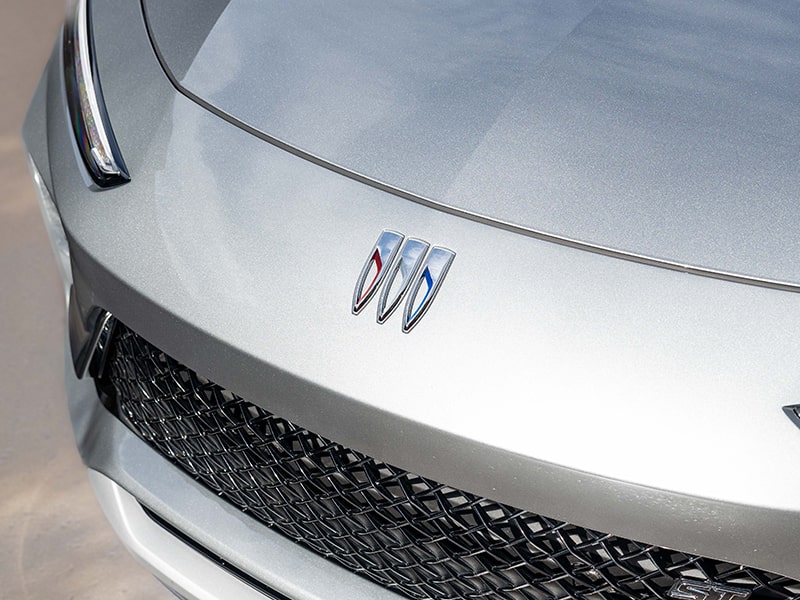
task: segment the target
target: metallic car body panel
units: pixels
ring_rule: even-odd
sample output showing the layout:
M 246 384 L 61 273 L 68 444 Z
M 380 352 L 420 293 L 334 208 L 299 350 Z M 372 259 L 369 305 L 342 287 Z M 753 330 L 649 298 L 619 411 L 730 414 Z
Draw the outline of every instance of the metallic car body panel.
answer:
M 50 174 L 49 155 L 46 142 L 47 130 L 47 119 L 48 77 L 49 71 L 46 69 L 40 78 L 24 120 L 22 130 L 23 139 L 26 145 L 26 149 L 32 161 L 40 173 L 46 188 L 52 193 L 52 186 Z M 54 54 L 60 46 L 59 42 L 53 52 Z M 52 57 L 49 62 L 52 63 Z
M 800 238 L 794 234 L 799 211 L 800 172 L 794 167 L 800 148 L 800 61 L 800 10 L 794 2 L 615 2 L 390 4 L 377 10 L 369 4 L 268 3 L 240 0 L 212 3 L 207 10 L 187 10 L 183 2 L 146 1 L 155 39 L 180 86 L 241 122 L 312 156 L 425 201 L 568 241 L 666 263 L 796 285 L 800 282 Z
M 469 491 L 601 531 L 800 577 L 795 551 L 800 534 L 800 484 L 795 474 L 800 435 L 781 410 L 800 394 L 800 295 L 683 274 L 548 243 L 429 208 L 347 178 L 279 149 L 218 118 L 174 90 L 151 51 L 137 3 L 95 4 L 96 48 L 108 113 L 132 176 L 130 184 L 102 192 L 87 188 L 72 147 L 57 62 L 50 64 L 47 127 L 52 185 L 70 242 L 82 315 L 100 306 L 195 370 L 296 423 L 378 458 Z M 429 313 L 411 335 L 351 315 L 351 294 L 368 246 L 383 227 L 407 232 L 458 250 L 458 258 Z M 87 464 L 113 477 L 114 463 L 102 464 L 93 449 L 111 430 L 97 428 L 78 438 Z M 166 462 L 153 460 L 158 478 L 178 476 Z M 72 416 L 80 433 L 85 407 Z M 27 139 L 29 149 L 43 140 Z
M 161 581 L 180 599 L 203 600 L 225 600 L 232 598 L 247 600 L 276 600 L 276 596 L 267 596 L 234 576 L 226 573 L 216 564 L 179 540 L 150 519 L 136 499 L 112 480 L 90 469 L 89 478 L 100 505 L 118 537 L 137 560 L 152 570 Z

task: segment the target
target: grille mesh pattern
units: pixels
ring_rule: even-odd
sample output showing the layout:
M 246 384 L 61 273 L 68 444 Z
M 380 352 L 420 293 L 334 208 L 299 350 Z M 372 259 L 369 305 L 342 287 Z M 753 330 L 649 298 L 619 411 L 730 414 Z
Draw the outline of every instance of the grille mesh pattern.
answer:
M 800 585 L 794 581 L 754 569 L 677 552 L 593 531 L 518 509 L 464 492 L 378 461 L 303 429 L 254 405 L 194 373 L 118 323 L 106 375 L 115 390 L 121 413 L 135 432 L 194 477 L 238 507 L 297 542 L 386 587 L 414 599 L 638 599 L 664 598 L 677 577 L 714 581 L 753 591 L 753 598 L 800 599 Z

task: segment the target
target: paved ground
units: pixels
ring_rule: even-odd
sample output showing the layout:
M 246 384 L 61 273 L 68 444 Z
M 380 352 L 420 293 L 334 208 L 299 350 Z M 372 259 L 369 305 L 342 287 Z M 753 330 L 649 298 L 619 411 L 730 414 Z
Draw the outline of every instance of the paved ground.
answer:
M 0 469 L 0 599 L 164 599 L 171 596 L 121 548 L 97 506 L 72 441 L 62 387 L 64 310 L 61 289 L 26 167 L 19 131 L 25 110 L 51 48 L 64 12 L 65 0 L 0 0 L 0 283 Z

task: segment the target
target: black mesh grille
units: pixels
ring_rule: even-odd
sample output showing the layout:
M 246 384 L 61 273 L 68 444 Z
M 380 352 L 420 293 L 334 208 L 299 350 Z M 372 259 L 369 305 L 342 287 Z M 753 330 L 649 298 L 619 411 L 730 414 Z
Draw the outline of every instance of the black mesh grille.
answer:
M 134 431 L 191 475 L 241 509 L 299 543 L 388 588 L 414 599 L 503 599 L 510 600 L 567 598 L 590 599 L 667 598 L 667 593 L 677 577 L 715 582 L 753 591 L 753 598 L 800 599 L 800 585 L 793 580 L 753 569 L 644 544 L 575 526 L 467 493 L 383 463 L 303 429 L 252 404 L 196 374 L 119 324 L 114 335 L 106 378 L 112 383 L 122 414 Z

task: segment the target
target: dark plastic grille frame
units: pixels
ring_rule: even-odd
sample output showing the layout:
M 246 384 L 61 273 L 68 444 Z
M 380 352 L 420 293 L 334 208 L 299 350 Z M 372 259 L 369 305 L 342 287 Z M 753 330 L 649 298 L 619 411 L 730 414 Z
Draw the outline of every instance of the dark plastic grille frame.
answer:
M 383 586 L 414 599 L 500 599 L 504 600 L 583 599 L 663 599 L 678 577 L 721 583 L 752 591 L 752 598 L 800 600 L 800 583 L 778 575 L 620 538 L 524 511 L 453 488 L 375 460 L 279 418 L 194 373 L 119 323 L 114 332 L 105 378 L 114 389 L 121 416 L 137 434 L 196 479 L 255 518 L 314 551 Z

